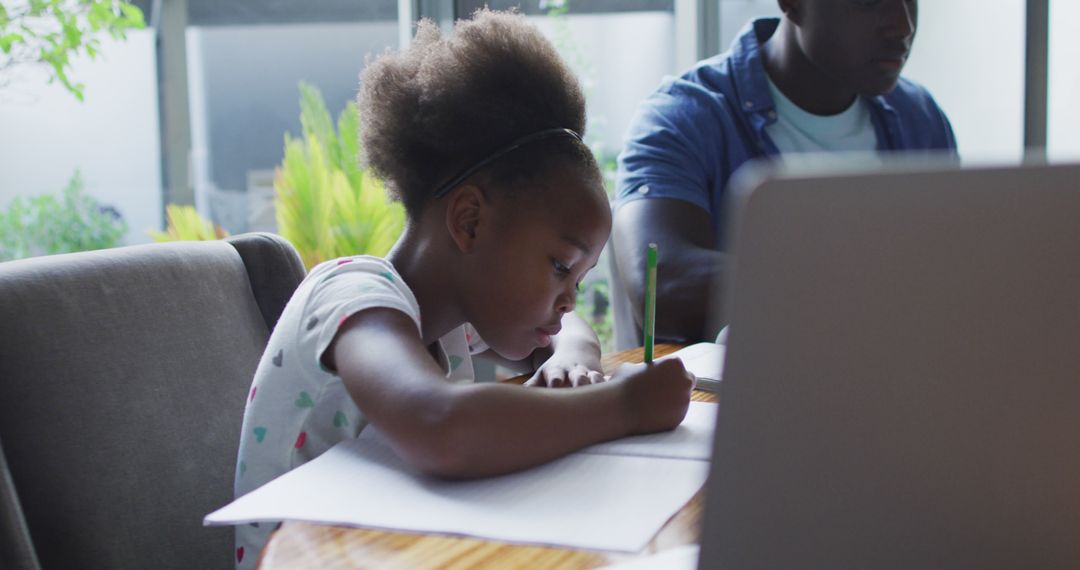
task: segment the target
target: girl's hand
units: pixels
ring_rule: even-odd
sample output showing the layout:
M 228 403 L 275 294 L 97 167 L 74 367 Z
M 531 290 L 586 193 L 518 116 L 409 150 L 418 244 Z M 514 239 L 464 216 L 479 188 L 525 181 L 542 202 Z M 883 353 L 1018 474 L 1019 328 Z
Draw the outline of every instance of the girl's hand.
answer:
M 524 385 L 529 386 L 543 386 L 555 388 L 562 387 L 573 387 L 604 382 L 605 378 L 601 370 L 599 355 L 586 350 L 581 351 L 568 349 L 556 351 L 536 372 Z
M 628 422 L 628 434 L 640 434 L 673 429 L 680 424 L 687 412 L 696 377 L 684 368 L 682 361 L 676 358 L 657 361 L 650 364 L 629 364 L 620 366 L 612 377 L 612 382 L 617 382 L 623 392 Z
M 563 330 L 552 339 L 550 356 L 538 367 L 533 377 L 524 384 L 527 386 L 572 387 L 603 382 L 604 378 L 600 361 L 600 349 L 599 342 L 592 328 L 574 313 L 565 314 L 562 320 Z M 533 358 L 543 355 L 536 353 Z

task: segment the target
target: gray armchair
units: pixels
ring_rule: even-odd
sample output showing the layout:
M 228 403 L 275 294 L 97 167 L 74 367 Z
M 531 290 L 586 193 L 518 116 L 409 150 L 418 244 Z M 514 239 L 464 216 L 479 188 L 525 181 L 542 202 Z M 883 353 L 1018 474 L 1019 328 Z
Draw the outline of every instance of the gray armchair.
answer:
M 202 516 L 231 500 L 235 457 L 246 394 L 268 336 L 305 270 L 289 242 L 270 234 L 246 234 L 223 241 L 163 243 L 0 263 L 0 568 L 228 568 L 232 566 L 232 528 L 203 528 Z

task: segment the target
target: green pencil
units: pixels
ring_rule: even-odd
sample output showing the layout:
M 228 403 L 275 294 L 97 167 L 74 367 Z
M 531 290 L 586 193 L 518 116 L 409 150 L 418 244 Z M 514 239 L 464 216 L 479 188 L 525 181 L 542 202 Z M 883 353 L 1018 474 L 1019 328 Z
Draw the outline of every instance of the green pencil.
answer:
M 653 360 L 655 333 L 656 286 L 658 249 L 656 243 L 649 243 L 647 251 L 647 266 L 643 331 L 644 335 L 644 362 L 650 364 Z

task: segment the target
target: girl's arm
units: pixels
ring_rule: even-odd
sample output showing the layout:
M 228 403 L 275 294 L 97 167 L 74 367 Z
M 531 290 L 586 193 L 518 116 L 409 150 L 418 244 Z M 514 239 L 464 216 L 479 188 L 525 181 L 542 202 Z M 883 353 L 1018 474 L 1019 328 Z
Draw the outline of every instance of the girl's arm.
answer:
M 479 355 L 521 374 L 536 372 L 526 385 L 559 387 L 576 386 L 602 382 L 604 378 L 600 361 L 601 353 L 599 341 L 593 329 L 576 313 L 570 312 L 564 315 L 561 322 L 562 330 L 553 337 L 550 346 L 536 349 L 530 357 L 519 361 L 509 360 L 489 349 Z
M 685 416 L 694 380 L 677 360 L 622 367 L 616 374 L 622 381 L 583 387 L 576 390 L 531 390 L 506 384 L 448 384 L 409 317 L 393 309 L 365 310 L 351 317 L 341 328 L 325 354 L 331 369 L 336 369 L 357 406 L 387 438 L 401 458 L 421 470 L 443 477 L 464 478 L 500 474 L 546 462 L 588 445 L 626 435 L 673 429 Z

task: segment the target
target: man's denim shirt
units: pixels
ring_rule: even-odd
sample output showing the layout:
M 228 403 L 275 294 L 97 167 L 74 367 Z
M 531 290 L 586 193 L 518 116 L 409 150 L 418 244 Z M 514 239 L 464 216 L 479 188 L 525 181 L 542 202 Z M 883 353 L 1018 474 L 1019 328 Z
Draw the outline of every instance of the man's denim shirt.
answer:
M 628 130 L 626 145 L 618 160 L 617 189 L 617 207 L 634 199 L 673 198 L 689 202 L 709 212 L 714 231 L 719 239 L 724 191 L 731 176 L 740 165 L 754 158 L 777 155 L 779 151 L 766 134 L 765 127 L 777 119 L 768 84 L 760 45 L 772 35 L 779 24 L 779 19 L 767 18 L 754 21 L 745 27 L 728 52 L 703 61 L 679 78 L 666 78 L 657 90 L 641 104 Z M 877 137 L 879 151 L 903 150 L 956 151 L 956 142 L 950 123 L 927 91 L 911 81 L 901 78 L 895 89 L 886 95 L 866 98 Z

